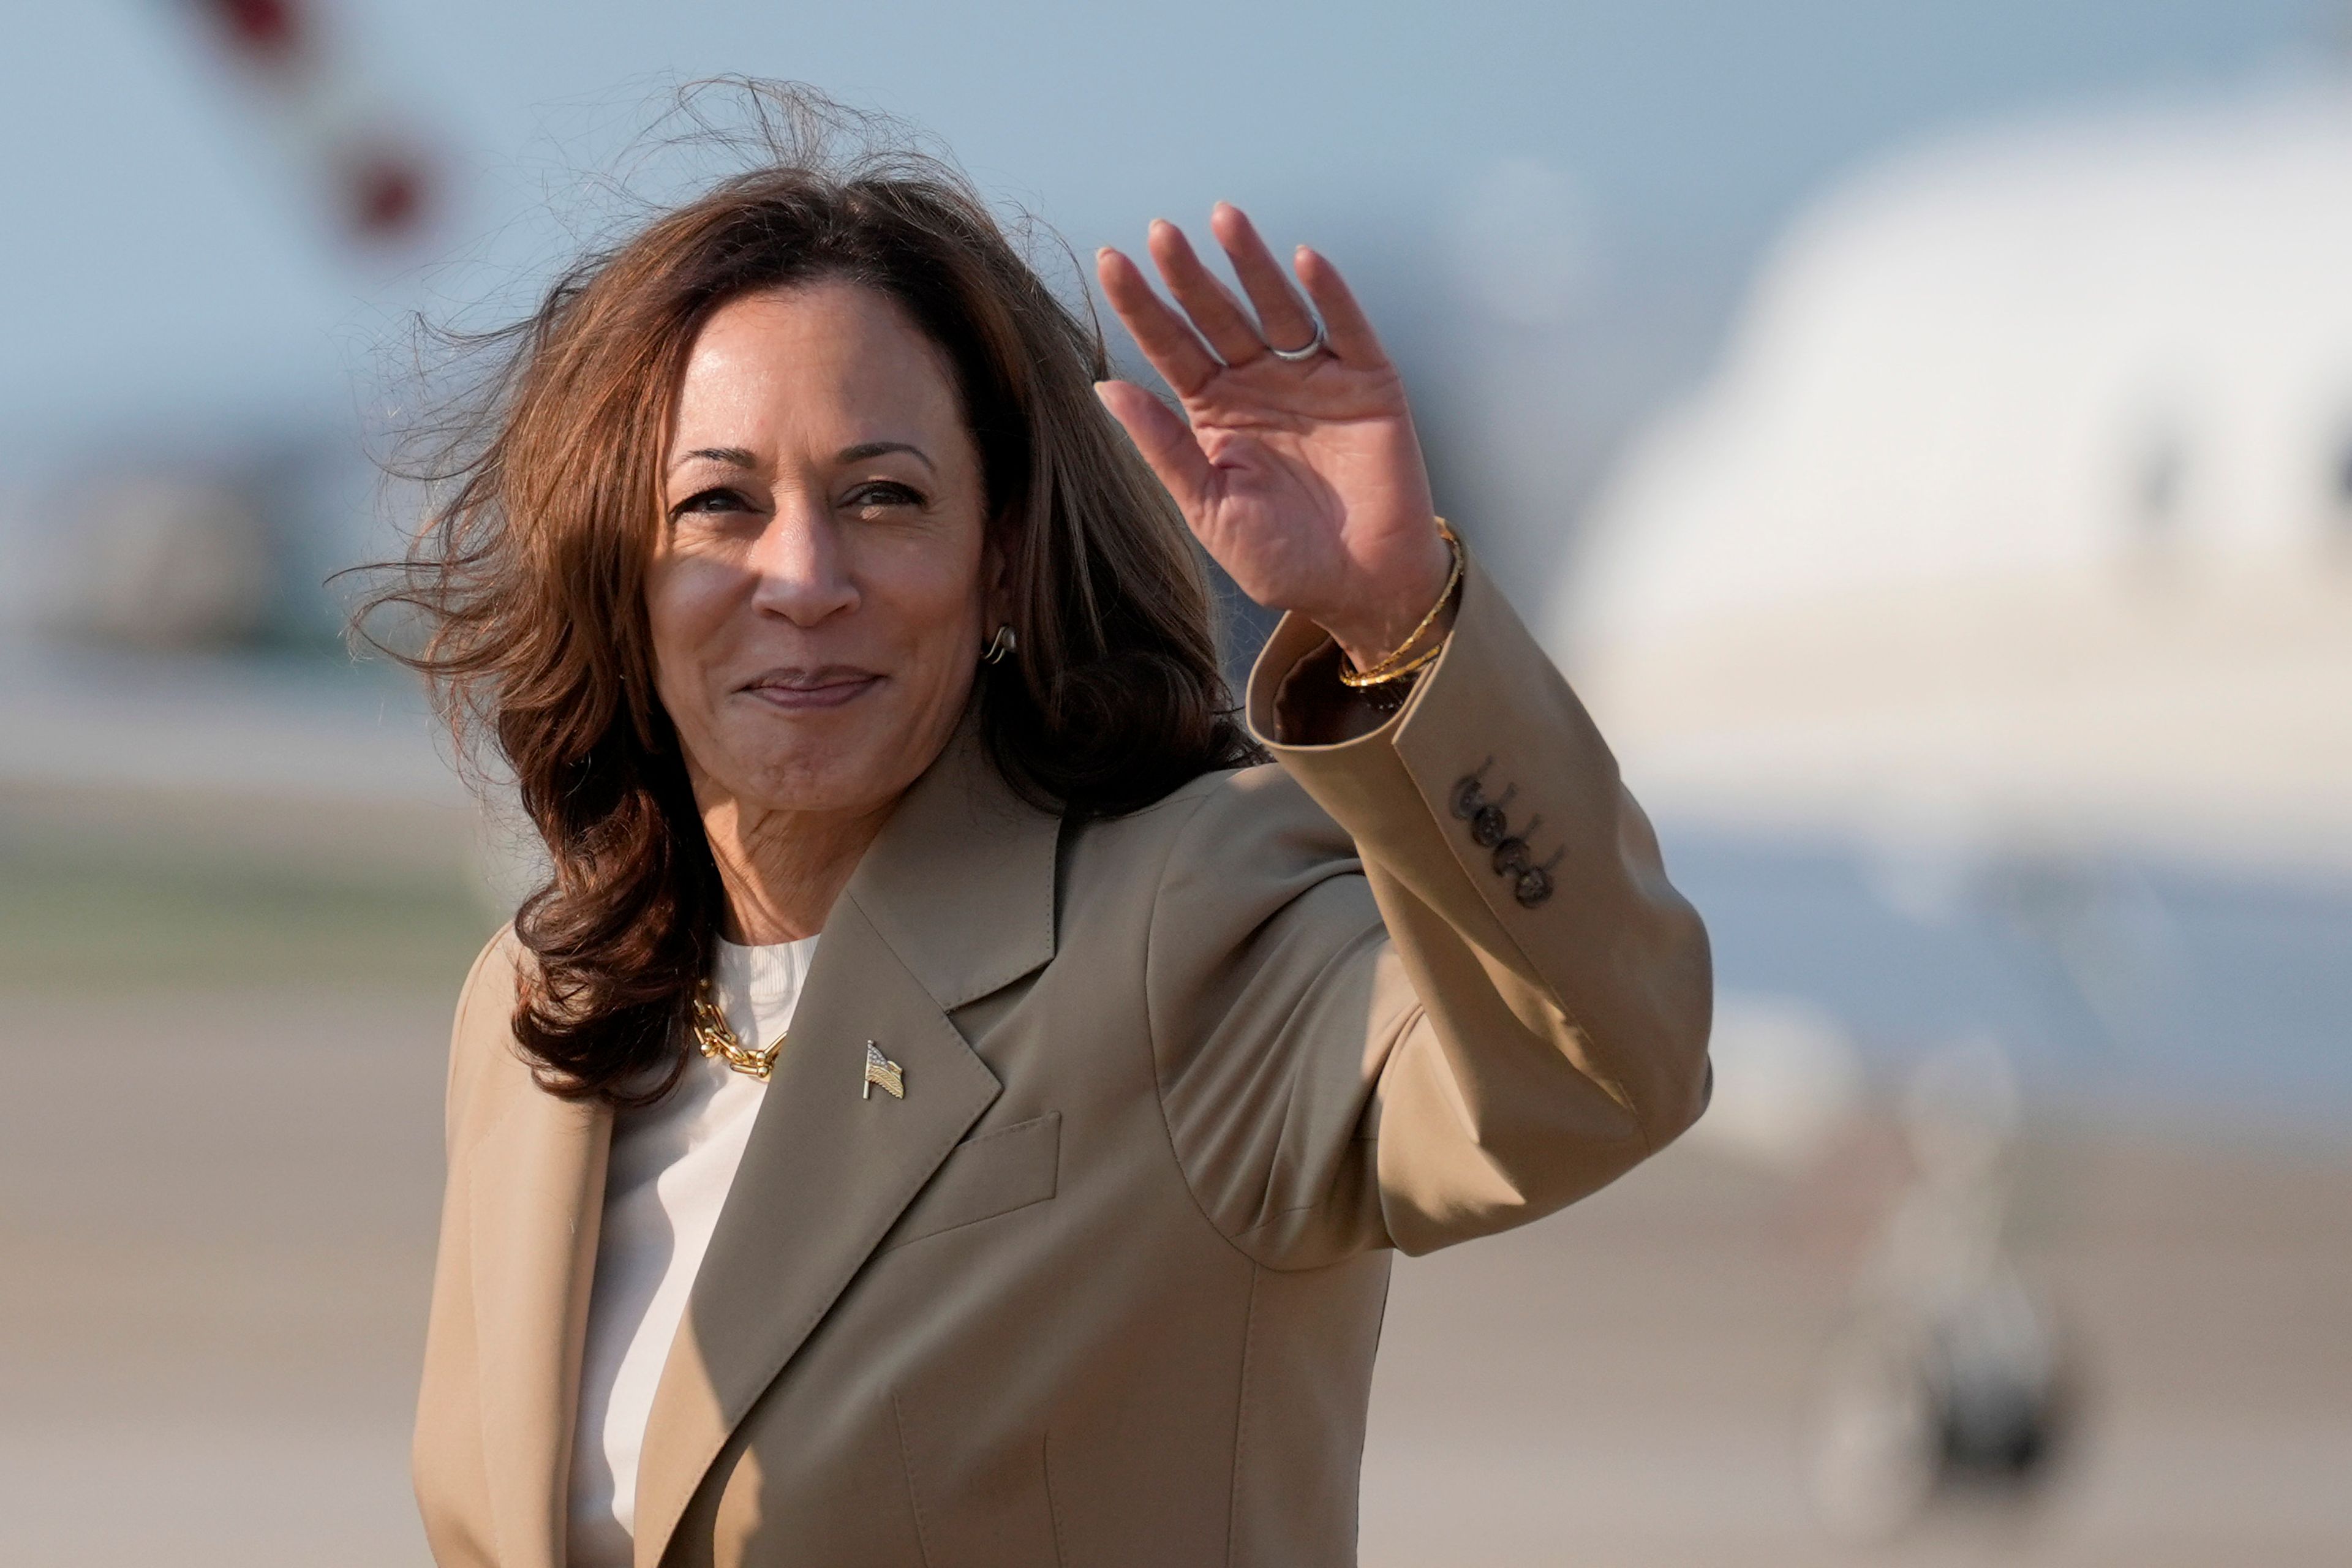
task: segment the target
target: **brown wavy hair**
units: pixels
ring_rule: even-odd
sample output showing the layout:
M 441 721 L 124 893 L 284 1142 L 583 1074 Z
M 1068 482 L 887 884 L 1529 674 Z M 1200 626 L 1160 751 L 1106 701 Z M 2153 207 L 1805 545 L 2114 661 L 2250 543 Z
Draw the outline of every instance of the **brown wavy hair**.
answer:
M 690 998 L 709 961 L 724 898 L 668 719 L 655 695 L 643 580 L 659 515 L 656 472 L 676 389 L 697 330 L 721 303 L 751 292 L 846 279 L 888 295 L 952 363 L 1010 580 L 1019 658 L 984 668 L 974 696 L 987 752 L 1010 784 L 1036 805 L 1086 815 L 1131 811 L 1202 773 L 1256 757 L 1219 674 L 1205 573 L 1181 515 L 1090 390 L 1109 370 L 1097 323 L 1059 300 L 966 180 L 948 163 L 798 88 L 738 81 L 719 85 L 748 114 L 756 159 L 571 265 L 523 320 L 461 341 L 491 366 L 432 428 L 428 461 L 409 470 L 432 487 L 425 523 L 359 614 L 404 607 L 415 636 L 370 641 L 425 674 L 466 755 L 509 775 L 549 859 L 549 879 L 520 903 L 514 930 L 527 955 L 513 1020 L 516 1041 L 546 1088 L 565 1097 L 644 1104 L 666 1093 L 684 1067 Z M 707 125 L 708 85 L 689 91 L 688 109 Z

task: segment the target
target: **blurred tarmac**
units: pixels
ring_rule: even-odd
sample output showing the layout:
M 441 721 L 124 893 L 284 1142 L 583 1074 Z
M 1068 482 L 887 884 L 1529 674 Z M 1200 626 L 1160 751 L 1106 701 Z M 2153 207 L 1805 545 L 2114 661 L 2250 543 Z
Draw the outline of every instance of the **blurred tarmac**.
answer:
M 214 1564 L 419 1564 L 427 1561 L 405 1481 L 406 1426 L 428 1295 L 436 1216 L 445 999 L 355 987 L 12 996 L 0 1004 L 0 1056 L 10 1089 L 0 1119 L 0 1561 L 12 1565 Z
M 1567 1214 L 1525 1231 L 1398 1267 L 1383 1346 L 1364 1477 L 1362 1560 L 1368 1568 L 1682 1564 L 2341 1564 L 2352 1555 L 2352 1162 L 2344 1151 L 2169 1142 L 2077 1131 L 2042 1158 L 2064 1164 L 2061 1203 L 2020 1260 L 2053 1297 L 2084 1384 L 2078 1442 L 2024 1508 L 1958 1504 L 1886 1546 L 1839 1543 L 1814 1521 L 1805 1495 L 1804 1434 L 1819 1354 L 1846 1307 L 1844 1273 L 1810 1247 L 1786 1187 L 1694 1147 L 1678 1147 Z
M 1674 1151 L 1602 1195 L 1529 1231 L 1398 1266 L 1366 1459 L 1361 1554 L 1368 1568 L 1573 1563 L 2343 1563 L 2352 1552 L 2352 1163 L 2341 1150 L 2291 1152 L 2104 1136 L 2070 1144 L 2069 1212 L 2028 1261 L 2050 1282 L 2089 1378 L 2084 1438 L 2034 1508 L 1940 1520 L 1887 1550 L 1835 1546 L 1804 1503 L 1800 1442 L 1813 1361 L 1843 1306 L 1843 1279 L 1795 1238 L 1783 1189 L 1702 1151 Z M 406 1428 L 429 1281 L 438 1191 L 444 994 L 351 984 L 89 996 L 17 992 L 0 1000 L 0 1561 L 13 1565 L 423 1563 L 405 1476 Z

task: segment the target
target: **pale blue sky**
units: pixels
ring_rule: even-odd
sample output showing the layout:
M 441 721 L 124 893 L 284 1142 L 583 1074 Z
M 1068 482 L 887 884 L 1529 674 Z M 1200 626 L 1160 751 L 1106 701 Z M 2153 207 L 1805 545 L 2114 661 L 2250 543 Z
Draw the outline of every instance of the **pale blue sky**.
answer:
M 1133 237 L 1152 213 L 1195 216 L 1219 195 L 1248 203 L 1279 237 L 1318 237 L 1393 297 L 1436 284 L 1446 225 L 1476 174 L 1507 158 L 1534 159 L 1572 182 L 1600 262 L 1593 285 L 1603 299 L 1717 298 L 1792 205 L 1857 158 L 1941 127 L 2103 95 L 2200 88 L 2324 51 L 2343 7 L 2319 0 L 1788 0 L 1289 5 L 1213 0 L 1188 7 L 905 0 L 824 6 L 713 0 L 340 0 L 344 41 L 393 92 L 427 117 L 459 161 L 464 199 L 442 245 L 446 255 L 542 256 L 551 246 L 541 186 L 563 160 L 590 163 L 627 128 L 658 77 L 730 71 L 803 78 L 854 101 L 910 115 L 946 138 L 987 188 L 1034 207 L 1081 246 Z M 169 0 L 89 0 L 78 5 L 16 6 L 0 55 L 0 427 L 17 458 L 187 420 L 255 425 L 350 405 L 351 373 L 418 282 L 357 268 L 326 239 L 233 82 Z M 460 298 L 486 287 L 478 271 L 440 276 Z

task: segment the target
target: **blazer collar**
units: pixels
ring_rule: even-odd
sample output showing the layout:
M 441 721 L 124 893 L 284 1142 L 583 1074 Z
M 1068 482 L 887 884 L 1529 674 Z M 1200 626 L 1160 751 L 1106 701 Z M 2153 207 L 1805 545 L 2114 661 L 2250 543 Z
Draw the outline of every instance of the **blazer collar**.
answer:
M 893 1223 L 1002 1089 L 998 1079 L 947 1018 L 949 1011 L 1024 976 L 1054 956 L 1057 817 L 1024 805 L 1003 783 L 968 725 L 902 802 L 835 905 L 656 1391 L 642 1451 L 635 1521 L 637 1568 L 657 1564 L 709 1468 L 751 1407 L 783 1370 Z M 905 1099 L 862 1091 L 867 1041 L 903 1069 Z
M 990 759 L 974 720 L 969 718 L 931 768 L 912 786 L 862 862 L 843 897 L 864 910 L 884 940 L 942 1011 L 950 1011 L 1015 981 L 1047 963 L 1055 954 L 1056 855 L 1062 817 L 1026 804 L 1011 789 Z

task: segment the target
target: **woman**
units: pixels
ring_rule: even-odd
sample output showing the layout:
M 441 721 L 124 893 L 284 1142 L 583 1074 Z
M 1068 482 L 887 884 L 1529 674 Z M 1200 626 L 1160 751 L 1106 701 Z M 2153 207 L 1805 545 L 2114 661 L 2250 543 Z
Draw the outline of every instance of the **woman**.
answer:
M 1118 251 L 1097 258 L 1103 291 L 1183 412 L 1126 383 L 950 171 L 902 154 L 844 166 L 787 161 L 725 182 L 574 271 L 524 327 L 477 450 L 424 533 L 400 594 L 435 629 L 421 662 L 462 726 L 496 744 L 547 847 L 552 876 L 479 959 L 459 1001 L 449 1073 L 447 1193 L 414 1463 L 430 1540 L 444 1565 L 1351 1563 L 1357 1467 L 1391 1247 L 1415 1253 L 1526 1222 L 1601 1186 L 1677 1134 L 1704 1105 L 1709 973 L 1704 937 L 1586 716 L 1491 584 L 1436 518 L 1398 375 L 1335 268 L 1302 248 L 1292 283 L 1238 210 L 1211 222 L 1249 298 L 1244 310 L 1166 223 L 1149 240 L 1173 309 Z M 1245 732 L 1223 706 L 1195 538 L 1257 602 L 1287 612 L 1250 679 Z

